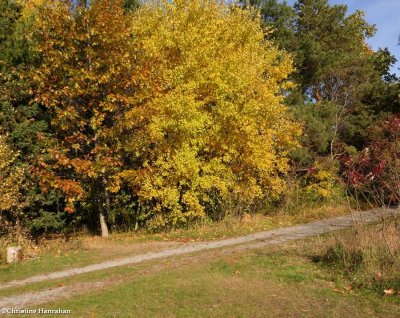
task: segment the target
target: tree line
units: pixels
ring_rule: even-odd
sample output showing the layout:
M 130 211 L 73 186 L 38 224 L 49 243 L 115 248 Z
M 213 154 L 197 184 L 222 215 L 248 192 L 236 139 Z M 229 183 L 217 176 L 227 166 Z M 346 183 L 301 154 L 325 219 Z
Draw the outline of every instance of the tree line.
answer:
M 323 203 L 343 192 L 343 182 L 355 187 L 367 184 L 382 188 L 379 178 L 397 158 L 396 119 L 399 103 L 399 80 L 389 69 L 397 61 L 386 48 L 373 51 L 365 41 L 374 35 L 375 27 L 367 23 L 362 12 L 348 13 L 345 5 L 330 5 L 327 0 L 299 0 L 292 6 L 273 0 L 230 3 L 214 0 L 151 1 L 140 4 L 136 1 L 110 0 L 77 1 L 59 0 L 0 0 L 0 234 L 7 234 L 11 229 L 37 236 L 54 232 L 68 232 L 83 225 L 107 235 L 109 228 L 158 230 L 189 225 L 202 219 L 219 220 L 228 215 L 277 207 L 286 201 L 293 185 L 313 202 Z M 396 193 L 390 190 L 382 194 L 385 199 L 396 200 Z M 369 164 L 365 164 L 365 149 L 382 149 L 368 152 Z

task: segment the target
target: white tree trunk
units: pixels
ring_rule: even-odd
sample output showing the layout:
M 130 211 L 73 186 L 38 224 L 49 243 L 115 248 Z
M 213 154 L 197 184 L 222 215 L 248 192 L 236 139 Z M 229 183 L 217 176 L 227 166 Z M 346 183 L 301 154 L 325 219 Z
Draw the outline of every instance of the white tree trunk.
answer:
M 109 235 L 109 233 L 107 225 L 105 221 L 105 218 L 103 213 L 101 212 L 100 211 L 99 216 L 100 220 L 101 232 L 102 237 L 108 237 Z

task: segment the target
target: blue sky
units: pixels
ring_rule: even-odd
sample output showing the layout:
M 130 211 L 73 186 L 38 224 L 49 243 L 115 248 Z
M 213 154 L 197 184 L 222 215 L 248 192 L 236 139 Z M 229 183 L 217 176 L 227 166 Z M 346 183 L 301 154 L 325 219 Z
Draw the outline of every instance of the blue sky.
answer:
M 366 14 L 366 20 L 371 24 L 375 24 L 377 28 L 377 32 L 374 38 L 368 40 L 369 43 L 374 50 L 380 48 L 388 47 L 391 53 L 395 55 L 398 60 L 400 60 L 400 46 L 398 46 L 398 42 L 400 33 L 400 0 L 328 0 L 332 4 L 347 4 L 350 13 L 351 13 L 358 9 L 364 11 Z M 397 62 L 396 66 L 392 70 L 393 72 L 400 73 L 398 69 L 400 66 L 400 62 Z M 293 4 L 295 0 L 288 0 L 288 4 Z

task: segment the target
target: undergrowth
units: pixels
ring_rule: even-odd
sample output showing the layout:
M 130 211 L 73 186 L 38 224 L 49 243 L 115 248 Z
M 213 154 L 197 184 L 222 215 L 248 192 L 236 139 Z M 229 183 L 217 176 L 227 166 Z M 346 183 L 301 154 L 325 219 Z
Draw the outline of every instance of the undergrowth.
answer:
M 182 242 L 215 240 L 258 232 L 268 230 L 279 227 L 291 226 L 295 224 L 303 223 L 330 217 L 347 213 L 348 209 L 345 205 L 331 206 L 310 207 L 294 211 L 283 209 L 252 214 L 246 213 L 240 216 L 227 215 L 224 219 L 215 222 L 208 220 L 194 223 L 187 227 L 153 233 L 143 229 L 135 231 L 115 231 L 107 240 L 118 240 L 130 242 L 157 241 L 175 241 Z M 99 240 L 97 236 L 90 235 L 88 231 L 83 230 L 69 235 L 64 234 L 48 236 L 49 237 L 34 238 L 27 233 L 18 236 L 12 235 L 0 237 L 0 264 L 5 264 L 6 260 L 6 248 L 10 246 L 19 246 L 23 247 L 24 260 L 39 257 L 44 254 L 62 255 L 71 251 L 82 249 L 86 243 L 91 240 Z
M 334 235 L 332 240 L 328 243 L 321 254 L 315 258 L 321 265 L 331 270 L 334 274 L 342 276 L 349 284 L 350 287 L 356 289 L 365 289 L 382 294 L 391 295 L 400 294 L 400 242 L 399 238 L 400 230 L 400 218 L 393 218 L 377 225 L 370 225 L 358 226 L 350 231 L 346 231 Z

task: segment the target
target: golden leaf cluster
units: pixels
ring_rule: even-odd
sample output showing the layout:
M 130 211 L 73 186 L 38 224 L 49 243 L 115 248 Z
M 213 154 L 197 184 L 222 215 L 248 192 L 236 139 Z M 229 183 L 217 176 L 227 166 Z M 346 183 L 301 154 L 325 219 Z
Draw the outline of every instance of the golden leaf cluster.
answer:
M 52 149 L 55 170 L 71 174 L 70 181 L 82 184 L 106 180 L 108 190 L 117 194 L 122 184 L 127 184 L 142 205 L 150 208 L 150 224 L 155 227 L 179 223 L 205 216 L 217 197 L 221 200 L 237 200 L 250 203 L 257 199 L 270 199 L 279 195 L 284 189 L 283 176 L 288 170 L 288 153 L 296 144 L 296 137 L 300 132 L 300 126 L 292 121 L 283 101 L 282 91 L 287 87 L 287 76 L 292 70 L 292 62 L 289 56 L 265 38 L 265 33 L 254 13 L 240 8 L 229 7 L 221 1 L 200 0 L 152 1 L 146 3 L 133 14 L 124 12 L 120 0 L 97 0 L 87 8 L 72 8 L 68 1 L 46 1 L 39 4 L 36 11 L 31 10 L 36 22 L 32 37 L 41 65 L 30 73 L 35 83 L 35 99 L 52 110 L 57 148 Z
M 17 154 L 12 151 L 6 142 L 6 136 L 0 134 L 0 211 L 6 211 L 17 212 L 25 205 L 20 191 L 23 185 L 25 177 L 25 172 L 23 168 L 16 165 Z
M 172 2 L 167 1 L 146 3 L 136 14 L 133 24 L 138 71 L 139 96 L 142 101 L 125 114 L 125 120 L 121 124 L 126 132 L 125 148 L 143 164 L 129 179 L 142 201 L 152 204 L 157 213 L 156 224 L 184 222 L 206 214 L 205 207 L 213 202 L 211 196 L 216 194 L 224 200 L 236 199 L 250 203 L 257 198 L 269 198 L 279 195 L 285 188 L 281 177 L 288 169 L 287 153 L 296 143 L 295 138 L 301 129 L 289 119 L 288 110 L 283 106 L 281 90 L 285 88 L 285 80 L 293 68 L 290 57 L 276 48 L 274 44 L 265 39 L 265 34 L 258 21 L 251 13 L 240 8 L 230 8 L 219 1 L 194 0 L 190 1 L 177 0 Z

